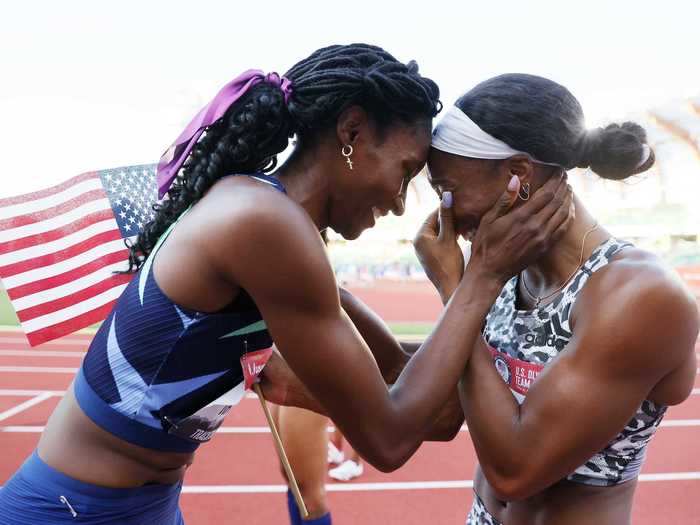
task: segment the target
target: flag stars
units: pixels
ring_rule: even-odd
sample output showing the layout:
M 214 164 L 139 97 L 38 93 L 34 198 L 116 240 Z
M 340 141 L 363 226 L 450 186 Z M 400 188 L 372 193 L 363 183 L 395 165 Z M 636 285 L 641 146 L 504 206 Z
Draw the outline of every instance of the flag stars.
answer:
M 103 173 L 104 188 L 108 194 L 114 210 L 115 217 L 122 228 L 122 232 L 131 235 L 142 228 L 155 217 L 153 206 L 158 200 L 155 169 L 133 168 L 126 169 L 107 171 Z

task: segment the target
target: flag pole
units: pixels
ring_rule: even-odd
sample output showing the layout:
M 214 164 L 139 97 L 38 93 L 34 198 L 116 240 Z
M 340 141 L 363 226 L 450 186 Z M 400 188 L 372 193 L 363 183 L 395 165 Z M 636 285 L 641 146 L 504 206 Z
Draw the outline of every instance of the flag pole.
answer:
M 253 388 L 259 399 L 269 426 L 271 430 L 279 458 L 283 466 L 293 495 L 303 518 L 308 518 L 309 514 L 300 491 L 295 477 L 285 451 L 279 434 L 261 389 L 259 383 L 254 383 Z

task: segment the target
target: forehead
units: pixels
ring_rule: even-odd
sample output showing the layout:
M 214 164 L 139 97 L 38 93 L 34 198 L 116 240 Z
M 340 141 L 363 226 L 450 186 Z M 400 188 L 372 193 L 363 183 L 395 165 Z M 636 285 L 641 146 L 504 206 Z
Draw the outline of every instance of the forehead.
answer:
M 444 152 L 431 147 L 428 154 L 427 166 L 428 178 L 431 184 L 437 184 L 454 181 L 460 174 L 464 173 L 468 159 L 449 153 Z
M 410 125 L 400 125 L 392 128 L 387 138 L 391 145 L 392 151 L 404 161 L 422 165 L 426 162 L 430 148 L 431 136 L 430 127 L 416 124 Z

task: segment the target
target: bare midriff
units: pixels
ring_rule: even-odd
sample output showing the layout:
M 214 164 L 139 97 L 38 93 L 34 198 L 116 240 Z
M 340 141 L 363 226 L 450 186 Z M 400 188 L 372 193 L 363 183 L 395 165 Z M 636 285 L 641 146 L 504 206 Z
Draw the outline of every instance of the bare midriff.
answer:
M 499 522 L 510 525 L 533 525 L 545 523 L 549 525 L 622 525 L 629 524 L 633 497 L 637 482 L 636 479 L 614 486 L 606 487 L 587 485 L 564 480 L 529 498 L 513 502 L 504 502 L 499 500 L 478 466 L 473 487 L 489 511 Z
M 179 482 L 194 459 L 194 453 L 184 453 L 166 452 L 148 449 L 127 442 L 113 435 L 96 425 L 82 410 L 78 404 L 71 386 L 49 419 L 38 445 L 38 453 L 41 459 L 51 467 L 74 479 L 99 486 L 114 488 L 133 488 L 150 484 L 171 484 Z

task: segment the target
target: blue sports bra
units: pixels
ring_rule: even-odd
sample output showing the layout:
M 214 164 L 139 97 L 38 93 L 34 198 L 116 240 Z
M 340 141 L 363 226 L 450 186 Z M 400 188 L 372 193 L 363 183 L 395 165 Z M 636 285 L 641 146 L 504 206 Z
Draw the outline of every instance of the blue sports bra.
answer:
M 177 223 L 177 220 L 161 237 L 147 259 L 126 288 L 93 339 L 74 383 L 74 392 L 81 409 L 101 428 L 126 441 L 144 447 L 163 451 L 190 452 L 210 439 L 221 424 L 227 412 L 243 398 L 245 392 L 240 359 L 243 354 L 271 347 L 272 340 L 257 308 L 251 298 L 242 289 L 235 302 L 217 313 L 204 313 L 178 306 L 165 295 L 154 279 L 152 264 L 160 247 Z M 273 186 L 281 192 L 286 191 L 277 179 L 256 173 L 250 177 Z

